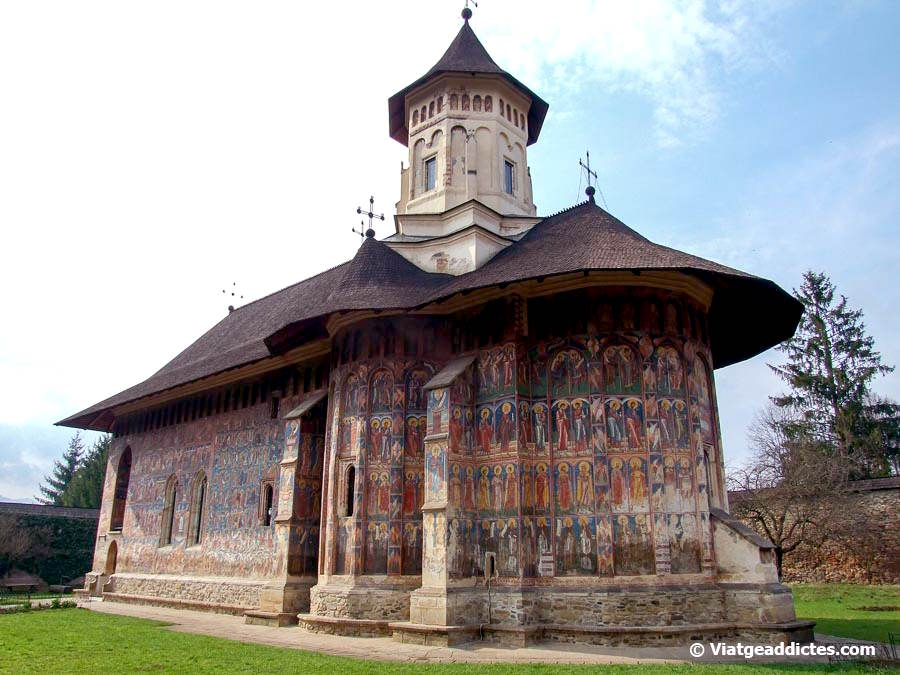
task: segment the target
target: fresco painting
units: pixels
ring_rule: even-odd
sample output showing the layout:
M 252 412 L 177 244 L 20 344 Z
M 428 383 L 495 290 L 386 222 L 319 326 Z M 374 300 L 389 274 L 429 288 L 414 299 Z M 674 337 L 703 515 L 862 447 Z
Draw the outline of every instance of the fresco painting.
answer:
M 648 575 L 654 573 L 655 553 L 652 540 L 649 516 L 644 514 L 635 515 L 618 515 L 613 517 L 613 548 L 614 574 L 618 576 L 625 575 Z
M 596 542 L 595 521 L 593 517 L 579 516 L 565 516 L 556 519 L 556 565 L 557 573 L 561 575 L 589 575 L 596 574 Z
M 358 510 L 352 518 L 336 521 L 332 568 L 336 573 L 419 574 L 424 546 L 421 510 L 428 494 L 440 495 L 458 511 L 446 526 L 447 544 L 454 550 L 453 574 L 464 578 L 482 566 L 484 551 L 495 551 L 502 578 L 560 575 L 626 575 L 664 572 L 666 543 L 671 574 L 689 573 L 712 565 L 708 509 L 711 458 L 717 444 L 708 370 L 700 358 L 683 359 L 673 339 L 663 344 L 624 332 L 615 341 L 601 336 L 547 340 L 526 352 L 509 343 L 481 350 L 468 374 L 448 387 L 428 392 L 422 390 L 437 368 L 409 358 L 376 359 L 339 368 L 332 376 L 342 383 L 335 428 L 337 457 L 358 463 Z M 292 493 L 298 555 L 291 569 L 308 573 L 316 567 L 325 447 L 324 433 L 288 423 L 255 426 L 249 422 L 218 431 L 215 443 L 204 449 L 187 444 L 166 455 L 154 475 L 151 456 L 138 456 L 129 521 L 135 528 L 158 529 L 159 514 L 141 503 L 155 500 L 173 466 L 181 484 L 189 484 L 200 462 L 210 467 L 209 541 L 223 542 L 217 563 L 204 563 L 209 574 L 221 563 L 254 575 L 272 565 L 261 552 L 274 535 L 262 531 L 252 544 L 229 544 L 218 534 L 259 525 L 260 480 L 274 471 L 277 499 Z M 131 548 L 134 562 L 152 568 L 159 556 L 149 542 Z M 296 452 L 296 473 L 281 475 L 278 463 Z M 429 425 L 448 435 L 442 443 L 426 443 Z M 183 522 L 188 503 L 178 500 L 175 521 Z

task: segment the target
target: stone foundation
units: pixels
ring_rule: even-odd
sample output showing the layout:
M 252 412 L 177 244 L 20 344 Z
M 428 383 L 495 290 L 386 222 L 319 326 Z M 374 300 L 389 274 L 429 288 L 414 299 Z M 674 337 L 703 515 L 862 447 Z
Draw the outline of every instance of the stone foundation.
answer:
M 236 614 L 259 608 L 262 589 L 266 582 L 262 581 L 209 577 L 187 577 L 171 575 L 156 575 L 116 573 L 104 589 L 103 597 L 114 601 Z
M 421 582 L 417 580 L 389 585 L 364 584 L 344 585 L 336 583 L 314 586 L 310 591 L 310 615 L 314 617 L 323 617 L 343 620 L 354 619 L 385 622 L 403 620 L 408 620 L 410 613 L 410 592 Z

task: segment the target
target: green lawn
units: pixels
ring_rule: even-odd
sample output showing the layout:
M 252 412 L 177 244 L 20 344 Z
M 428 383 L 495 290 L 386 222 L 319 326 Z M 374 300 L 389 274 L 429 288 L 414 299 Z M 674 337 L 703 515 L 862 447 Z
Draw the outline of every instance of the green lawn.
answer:
M 815 620 L 817 633 L 877 641 L 887 643 L 889 632 L 900 638 L 900 586 L 894 585 L 871 586 L 848 584 L 796 584 L 791 586 L 794 594 L 796 611 L 798 618 Z M 864 607 L 894 607 L 892 611 L 876 611 L 860 609 Z
M 44 672 L 71 672 L 114 673 L 151 671 L 205 673 L 305 673 L 314 672 L 350 674 L 355 673 L 507 673 L 596 673 L 600 668 L 583 666 L 434 665 L 370 662 L 322 655 L 303 651 L 247 644 L 222 639 L 169 631 L 163 623 L 74 609 L 63 609 L 0 616 L 0 673 Z M 824 666 L 820 664 L 790 666 L 744 665 L 685 665 L 674 666 L 610 666 L 602 668 L 604 673 L 688 673 L 702 675 L 723 673 L 818 672 L 864 672 L 859 665 Z

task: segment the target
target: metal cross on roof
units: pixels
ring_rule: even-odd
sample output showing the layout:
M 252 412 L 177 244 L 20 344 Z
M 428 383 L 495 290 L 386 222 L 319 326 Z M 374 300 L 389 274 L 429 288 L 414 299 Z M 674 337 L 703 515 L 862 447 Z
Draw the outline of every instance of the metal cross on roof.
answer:
M 241 300 L 245 297 L 241 294 L 239 294 L 236 284 L 234 281 L 230 290 L 222 289 L 222 293 L 227 295 L 230 293 L 230 297 Z M 228 308 L 229 313 L 235 310 L 234 305 L 229 305 Z
M 362 237 L 374 238 L 375 234 L 373 227 L 373 219 L 385 220 L 384 214 L 374 214 L 374 196 L 370 196 L 369 203 L 369 211 L 363 211 L 362 207 L 357 207 L 357 214 L 366 215 L 369 220 L 368 227 L 364 232 L 352 228 L 353 232 L 358 234 Z M 361 227 L 365 225 L 361 220 Z
M 579 165 L 586 175 L 588 185 L 585 192 L 591 203 L 595 203 L 594 195 L 597 190 L 595 188 L 592 184 L 592 179 L 597 181 L 598 177 L 597 173 L 590 168 L 590 158 L 589 151 L 586 151 L 586 160 L 584 163 L 579 157 Z M 600 195 L 605 207 L 606 205 L 605 199 L 601 191 Z

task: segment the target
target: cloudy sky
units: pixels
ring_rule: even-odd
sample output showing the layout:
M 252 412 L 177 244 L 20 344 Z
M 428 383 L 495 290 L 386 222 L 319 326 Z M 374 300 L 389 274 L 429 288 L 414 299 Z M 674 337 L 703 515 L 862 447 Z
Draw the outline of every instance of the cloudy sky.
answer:
M 355 208 L 374 194 L 377 208 L 392 211 L 407 150 L 389 138 L 386 99 L 434 64 L 459 29 L 461 2 L 167 2 L 0 2 L 0 229 L 2 233 L 0 367 L 0 497 L 29 499 L 72 433 L 51 423 L 146 378 L 223 316 L 228 303 L 220 291 L 235 282 L 248 301 L 351 258 L 357 246 Z M 652 240 L 772 278 L 789 290 L 798 285 L 804 269 L 826 270 L 855 306 L 864 308 L 868 327 L 889 364 L 900 363 L 900 292 L 897 285 L 900 154 L 900 4 L 892 1 L 798 2 L 771 0 L 557 2 L 483 0 L 471 23 L 494 59 L 551 103 L 540 141 L 529 155 L 539 213 L 550 213 L 583 199 L 577 160 L 589 148 L 608 210 Z M 765 366 L 781 357 L 772 352 L 716 372 L 726 456 L 732 464 L 746 456 L 746 428 L 756 410 L 781 387 Z M 878 392 L 900 398 L 899 375 L 878 381 Z

